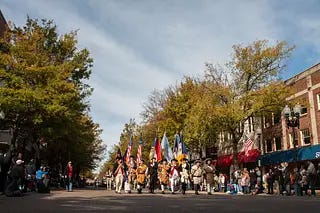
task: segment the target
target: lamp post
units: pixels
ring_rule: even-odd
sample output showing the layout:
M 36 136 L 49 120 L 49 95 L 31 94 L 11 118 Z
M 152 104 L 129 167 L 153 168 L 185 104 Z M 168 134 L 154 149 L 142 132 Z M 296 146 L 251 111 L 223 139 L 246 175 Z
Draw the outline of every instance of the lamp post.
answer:
M 294 106 L 292 110 L 290 108 L 288 105 L 286 105 L 283 111 L 284 115 L 286 120 L 287 128 L 292 127 L 292 136 L 294 148 L 294 161 L 298 160 L 297 159 L 297 148 L 298 144 L 296 142 L 295 128 L 296 126 L 299 130 L 300 125 L 300 121 L 299 123 L 301 111 L 301 106 L 298 104 Z
M 263 152 L 262 142 L 261 144 L 262 140 L 261 139 L 262 131 L 260 127 L 259 126 L 256 130 L 256 132 L 258 136 L 258 144 L 259 152 L 260 150 L 261 154 L 265 154 Z
M 0 118 L 1 120 L 5 118 L 5 113 L 2 111 L 0 111 Z

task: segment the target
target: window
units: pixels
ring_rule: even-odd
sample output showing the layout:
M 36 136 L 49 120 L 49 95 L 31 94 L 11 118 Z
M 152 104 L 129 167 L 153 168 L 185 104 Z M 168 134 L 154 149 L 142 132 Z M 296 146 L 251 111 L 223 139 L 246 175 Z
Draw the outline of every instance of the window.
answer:
M 294 148 L 293 137 L 293 133 L 290 133 L 289 135 L 290 147 L 288 148 Z M 295 144 L 298 145 L 298 138 L 296 134 L 295 137 Z
M 280 122 L 281 118 L 281 114 L 279 111 L 278 113 L 274 113 L 273 117 L 274 121 L 274 124 L 278 124 Z
M 310 134 L 309 129 L 305 129 L 300 131 L 301 133 L 301 140 L 303 145 L 309 145 L 311 143 L 310 138 Z
M 301 115 L 303 115 L 307 114 L 307 107 L 305 106 L 301 106 Z
M 276 151 L 281 150 L 282 146 L 281 141 L 281 137 L 276 137 L 275 139 Z
M 267 148 L 267 152 L 272 152 L 272 140 L 271 139 L 267 139 L 266 142 Z
M 317 100 L 318 110 L 320 110 L 320 94 L 317 94 Z

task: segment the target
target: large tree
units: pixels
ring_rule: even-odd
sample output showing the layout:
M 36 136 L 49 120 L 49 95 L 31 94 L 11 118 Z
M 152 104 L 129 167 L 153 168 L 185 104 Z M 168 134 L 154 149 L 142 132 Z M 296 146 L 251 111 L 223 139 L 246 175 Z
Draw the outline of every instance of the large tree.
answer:
M 258 40 L 246 46 L 238 45 L 233 47 L 234 51 L 232 59 L 225 68 L 219 69 L 212 65 L 208 65 L 207 80 L 219 86 L 220 90 L 216 90 L 215 95 L 219 100 L 215 111 L 221 127 L 225 131 L 231 134 L 233 151 L 236 161 L 236 154 L 238 151 L 238 146 L 241 141 L 244 131 L 245 122 L 251 117 L 258 117 L 271 112 L 278 112 L 285 104 L 289 91 L 280 80 L 280 73 L 285 67 L 285 60 L 289 57 L 294 47 L 288 46 L 286 42 L 281 42 L 271 45 L 265 40 Z
M 90 58 L 88 49 L 79 49 L 77 46 L 77 33 L 75 31 L 59 36 L 57 32 L 57 28 L 52 21 L 42 20 L 40 21 L 27 18 L 26 24 L 22 27 L 12 26 L 7 30 L 4 37 L 0 41 L 0 79 L 1 83 L 0 92 L 0 105 L 6 116 L 5 125 L 13 130 L 13 144 L 23 149 L 27 142 L 38 143 L 40 139 L 52 143 L 47 145 L 58 148 L 57 144 L 62 143 L 65 148 L 71 150 L 64 160 L 68 158 L 73 158 L 72 155 L 85 155 L 87 151 L 91 158 L 87 159 L 89 167 L 92 167 L 92 161 L 97 158 L 95 154 L 101 147 L 98 127 L 92 121 L 88 114 L 89 106 L 86 98 L 91 94 L 92 88 L 86 83 L 90 76 L 93 60 Z M 83 142 L 88 146 L 79 153 L 80 148 L 76 145 L 81 142 L 81 138 L 75 136 L 84 136 L 88 140 Z M 98 148 L 92 152 L 90 146 Z M 97 146 L 93 145 L 98 142 Z

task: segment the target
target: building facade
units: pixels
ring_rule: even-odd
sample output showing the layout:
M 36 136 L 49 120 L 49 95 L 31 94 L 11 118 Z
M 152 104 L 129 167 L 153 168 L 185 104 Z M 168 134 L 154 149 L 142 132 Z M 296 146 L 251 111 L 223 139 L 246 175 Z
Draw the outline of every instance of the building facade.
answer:
M 319 63 L 285 81 L 285 84 L 290 88 L 292 95 L 286 99 L 293 104 L 291 105 L 300 104 L 301 106 L 300 123 L 299 127 L 292 128 L 287 126 L 286 120 L 281 112 L 271 114 L 270 116 L 263 118 L 262 144 L 263 144 L 261 152 L 264 165 L 268 165 L 280 163 L 287 161 L 290 162 L 296 162 L 308 160 L 315 160 L 320 159 L 320 124 L 319 126 L 320 118 L 320 63 Z M 296 147 L 293 146 L 297 143 Z

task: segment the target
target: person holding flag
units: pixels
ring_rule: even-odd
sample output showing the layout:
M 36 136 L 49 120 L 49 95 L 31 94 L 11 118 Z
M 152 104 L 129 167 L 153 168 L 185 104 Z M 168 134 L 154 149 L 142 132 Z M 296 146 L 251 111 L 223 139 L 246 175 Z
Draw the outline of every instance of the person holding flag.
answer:
M 179 183 L 180 179 L 179 169 L 177 163 L 179 162 L 176 159 L 172 159 L 171 162 L 171 166 L 169 174 L 170 188 L 173 195 L 177 189 L 178 190 Z
M 189 179 L 190 167 L 188 163 L 186 158 L 184 158 L 183 157 L 182 162 L 179 167 L 179 169 L 181 177 L 181 184 L 182 194 L 185 194 L 187 187 L 188 182 L 189 184 Z

